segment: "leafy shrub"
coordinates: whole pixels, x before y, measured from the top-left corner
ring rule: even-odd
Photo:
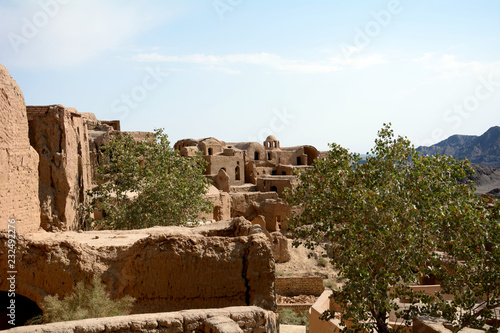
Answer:
[[[324,286],[328,288],[333,289],[335,286],[336,285],[334,281],[330,280],[326,280],[328,281],[324,281]]]
[[[135,299],[129,295],[117,300],[111,300],[109,294],[101,283],[99,278],[94,277],[91,286],[85,286],[83,282],[78,282],[73,292],[65,297],[64,299],[60,300],[58,295],[54,296],[47,296],[42,304],[42,308],[44,312],[43,319],[45,323],[103,317],[125,315],[130,314],[131,309]]]
[[[321,256],[317,259],[319,260],[317,261],[319,266],[324,267],[326,267],[328,263],[328,260],[325,258]]]
[[[308,320],[307,313],[303,311],[300,315],[291,309],[287,308],[283,309],[279,311],[280,320],[280,324],[291,325],[308,325]]]

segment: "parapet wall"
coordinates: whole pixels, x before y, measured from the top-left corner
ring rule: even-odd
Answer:
[[[274,312],[266,310],[253,306],[247,307],[229,307],[220,309],[190,310],[177,312],[146,314],[92,319],[30,326],[30,332],[41,332],[64,333],[73,332],[77,333],[118,332],[149,332],[153,333],[166,332],[172,333],[177,332],[200,332],[231,333],[240,332],[271,333],[278,332],[278,318]],[[8,330],[7,332],[26,332],[26,327],[19,327]]]
[[[124,231],[105,231],[48,233],[44,232],[24,236],[18,235],[16,247],[17,262],[16,293],[29,298],[40,305],[45,296],[58,294],[62,297],[71,292],[78,281],[90,282],[94,276],[99,275],[114,299],[129,295],[136,298],[133,313],[145,313],[183,310],[188,309],[254,305],[269,310],[276,310],[274,286],[274,262],[269,242],[261,231],[242,218],[229,221],[196,228],[170,227],[156,227],[148,229]],[[7,233],[0,233],[0,256],[5,258],[8,250]],[[4,278],[0,283],[0,291],[10,290],[7,282]],[[0,260],[0,271],[7,271],[7,260]]]
[[[280,295],[287,296],[309,295],[320,296],[325,289],[323,283],[323,278],[316,276],[311,276],[309,277],[276,277],[275,283],[276,287],[276,293]]]

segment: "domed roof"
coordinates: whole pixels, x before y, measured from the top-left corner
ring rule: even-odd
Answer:
[[[278,139],[273,135],[269,135],[266,139],[265,141],[278,141]]]

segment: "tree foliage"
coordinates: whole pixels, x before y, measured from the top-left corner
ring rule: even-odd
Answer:
[[[491,309],[499,305],[500,289],[500,236],[498,218],[498,208],[487,210],[480,196],[474,195],[474,186],[461,181],[474,171],[469,162],[446,156],[421,156],[406,138],[395,137],[389,123],[382,128],[365,163],[361,163],[360,156],[334,144],[324,158],[317,159],[312,168],[300,174],[300,185],[288,194],[286,200],[291,205],[300,206],[303,212],[292,217],[290,222],[291,230],[297,238],[294,244],[303,243],[308,247],[327,242],[334,266],[345,281],[342,287],[333,293],[334,300],[342,307],[342,323],[352,322],[351,330],[364,329],[370,331],[387,332],[395,330],[396,326],[389,324],[389,314],[393,313],[399,325],[411,325],[412,318],[417,315],[443,316],[457,328],[466,326],[479,327],[492,316]],[[412,290],[409,286],[433,274],[441,283],[442,293],[428,295]],[[404,298],[410,302],[404,307],[397,301]],[[453,296],[453,302],[444,300],[445,293]],[[328,319],[335,314],[328,312],[323,316]]]
[[[210,202],[203,197],[209,187],[209,180],[203,175],[207,163],[200,157],[182,158],[179,152],[170,147],[170,143],[162,130],[155,130],[154,134],[148,135],[145,141],[135,142],[132,136],[123,133],[110,139],[109,143],[101,150],[103,155],[95,174],[97,185],[92,192],[91,209],[97,209],[105,212],[105,219],[91,222],[104,228],[113,229],[133,229],[144,228],[160,225],[181,225],[196,218],[201,211],[209,211],[212,207]]]

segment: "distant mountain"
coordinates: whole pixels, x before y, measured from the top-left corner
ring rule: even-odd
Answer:
[[[473,164],[476,173],[468,178],[474,182],[476,187],[476,193],[481,194],[491,194],[497,198],[500,198],[500,169],[490,168],[486,166],[477,164]]]
[[[440,154],[452,156],[456,158],[466,158],[473,163],[484,165],[493,168],[500,168],[500,125],[492,127],[480,136],[460,135],[454,135],[432,146],[428,147],[422,146],[417,148],[417,150],[426,155],[431,155]]]

